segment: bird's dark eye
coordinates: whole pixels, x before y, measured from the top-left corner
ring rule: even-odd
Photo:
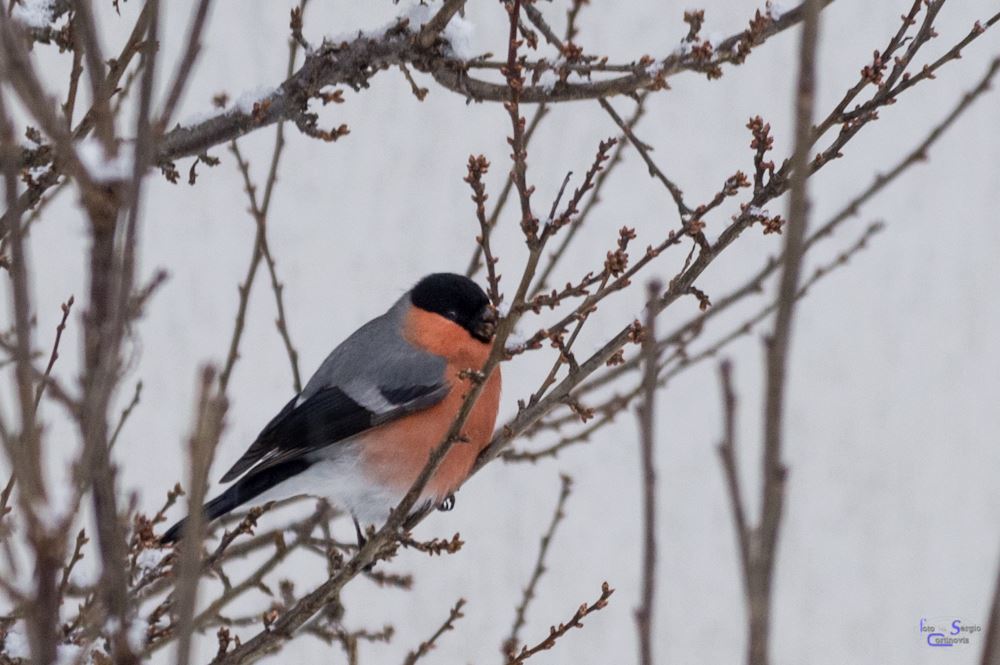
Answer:
[[[458,321],[458,315],[457,311],[453,309],[450,309],[445,312],[445,317],[453,321]]]

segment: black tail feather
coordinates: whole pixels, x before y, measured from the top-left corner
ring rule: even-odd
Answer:
[[[312,463],[300,458],[273,466],[256,473],[251,473],[243,477],[217,497],[205,504],[203,511],[206,521],[210,522],[228,513],[251,500],[280,483],[306,470]],[[160,539],[161,544],[170,544],[180,539],[188,519],[183,518],[167,530]]]

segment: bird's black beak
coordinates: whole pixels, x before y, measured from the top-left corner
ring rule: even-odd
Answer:
[[[491,343],[496,332],[497,322],[497,314],[495,310],[492,306],[487,306],[480,314],[476,323],[473,328],[472,333],[475,338],[485,343]]]

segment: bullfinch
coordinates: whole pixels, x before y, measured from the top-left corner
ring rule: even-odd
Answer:
[[[302,495],[321,497],[352,514],[362,543],[360,524],[381,524],[404,496],[424,466],[432,449],[442,441],[472,384],[462,370],[482,368],[489,354],[496,327],[496,313],[483,290],[467,277],[449,273],[434,273],[422,279],[386,312],[360,327],[330,353],[303,389],[263,429],[252,444],[220,480],[235,483],[203,507],[208,522],[251,502],[255,505]],[[424,490],[418,507],[449,509],[455,489],[466,479],[474,461],[492,435],[500,399],[501,375],[499,367],[492,371],[462,431],[467,440],[453,446]],[[184,525],[183,519],[161,536],[164,544],[178,540]]]

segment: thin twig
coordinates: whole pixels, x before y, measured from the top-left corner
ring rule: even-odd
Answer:
[[[485,241],[489,243],[489,237],[496,225],[513,189],[514,182],[512,174],[508,174],[503,187],[486,222]],[[545,104],[541,104],[537,108],[524,133],[524,145],[528,146],[542,120],[548,115],[549,109]],[[483,265],[482,258],[483,247],[478,241],[465,273],[467,277],[473,277]]]
[[[577,217],[573,220],[564,234],[558,246],[550,255],[544,267],[541,271],[530,294],[532,298],[543,292],[548,288],[552,275],[586,220],[601,200],[600,196],[604,186],[615,167],[622,162],[622,157],[626,147],[630,143],[622,137],[616,140],[615,148],[610,158],[603,169],[596,177],[591,195]],[[632,115],[627,122],[629,127],[633,127],[638,123],[645,111],[645,101],[649,94],[644,91],[638,98]]]
[[[649,146],[636,137],[630,124],[625,122],[606,99],[601,98],[597,101],[614,121],[643,159],[647,166],[650,176],[657,178],[669,192],[677,208],[679,216],[684,221],[692,212],[684,201],[683,193],[679,186],[666,176],[653,160],[649,152]]]
[[[693,212],[684,202],[682,190],[671,180],[664,173],[654,162],[649,154],[649,146],[637,138],[633,132],[633,123],[626,123],[604,97],[598,97],[598,103],[615,122],[629,141],[637,150],[647,165],[650,175],[657,178],[667,189],[674,201],[682,222]],[[532,5],[527,5],[525,11],[532,23],[538,27],[549,42],[561,51],[564,49],[564,44],[555,34],[545,21],[540,11]]]
[[[297,392],[301,392],[301,379],[298,363],[298,355],[291,342],[284,310],[281,285],[277,278],[274,262],[267,245],[266,230],[266,220],[277,178],[279,163],[285,146],[284,122],[278,122],[263,198],[257,203],[256,188],[250,179],[248,163],[243,159],[235,139],[231,144],[231,149],[235,156],[244,181],[244,186],[251,203],[251,212],[256,224],[256,232],[251,258],[244,281],[238,286],[239,296],[237,311],[226,360],[220,373],[219,378],[223,391],[227,389],[232,372],[239,357],[239,347],[244,329],[250,294],[261,260],[266,257],[278,310],[277,326],[288,353],[293,376],[293,386]],[[296,40],[290,40],[287,70],[290,74],[293,70],[300,43]],[[302,0],[299,5],[300,17],[309,0]]]
[[[138,405],[140,401],[143,385],[142,381],[138,381],[135,388],[132,399],[121,412],[118,422],[109,441],[109,449],[113,449],[127,420],[133,411]]]
[[[502,644],[501,651],[506,655],[515,653],[519,644],[519,634],[526,622],[526,617],[529,606],[535,596],[535,590],[540,579],[546,571],[545,561],[556,530],[558,526],[565,516],[565,506],[572,490],[572,478],[564,473],[561,477],[561,489],[552,518],[548,527],[541,539],[535,565],[528,584],[523,591],[521,599],[515,611],[515,618],[509,635]]]
[[[162,110],[156,123],[158,133],[162,132],[172,117],[190,77],[191,71],[201,49],[201,35],[203,31],[212,0],[200,0],[191,20],[185,41],[187,46],[179,63]]]
[[[717,356],[722,349],[737,339],[751,333],[756,325],[763,321],[777,309],[777,302],[771,301],[757,312],[732,328],[730,332],[695,354],[687,353],[685,346],[689,340],[681,341],[679,336],[669,335],[656,344],[660,350],[674,343],[679,345],[678,350],[659,362],[657,385],[662,388],[679,374],[704,361]],[[592,407],[593,411],[602,414],[594,422],[578,432],[561,437],[557,442],[539,450],[506,450],[501,454],[504,462],[535,462],[548,457],[556,457],[565,448],[588,441],[593,434],[608,425],[636,399],[642,394],[642,381],[625,393],[615,393],[600,404]],[[815,284],[849,261],[854,255],[866,247],[869,239],[885,227],[881,222],[874,222],[854,241],[832,259],[816,268],[811,277],[802,284],[796,297],[802,299]],[[752,281],[725,296],[704,315],[715,311],[716,307],[727,306],[736,300],[761,290],[760,283]],[[576,413],[570,413],[538,423],[535,428],[526,433],[529,438],[543,429],[555,430],[580,419]],[[681,327],[685,330],[700,331],[706,319],[699,317]]]
[[[59,346],[62,334],[65,329],[67,320],[75,298],[71,295],[67,301],[61,305],[62,316],[60,322],[56,328],[56,333],[49,359],[43,374],[43,379],[39,384],[36,389],[34,405],[34,410],[37,412],[47,383],[55,363],[59,356]]]
[[[877,174],[866,188],[856,195],[833,216],[809,235],[805,242],[805,251],[809,250],[818,242],[829,237],[845,222],[857,216],[863,206],[875,197],[912,167],[927,162],[929,151],[937,142],[973,104],[978,98],[990,90],[992,81],[1000,69],[1000,57],[993,60],[975,86],[965,93],[945,117],[910,151],[887,171]],[[763,280],[784,264],[784,254],[768,259],[763,267],[741,286],[722,298],[715,299],[711,308],[665,335],[659,342],[660,351],[677,343],[693,331],[702,329],[709,320],[717,316],[744,297],[761,291]],[[582,394],[605,385],[618,378],[626,372],[637,369],[640,363],[640,357],[636,356],[587,382],[576,394]]]
[[[491,226],[486,218],[485,203],[488,197],[482,180],[489,167],[489,163],[483,155],[475,156],[470,155],[468,163],[468,174],[465,179],[473,191],[472,199],[476,205],[476,214],[480,229],[480,235],[476,237],[477,245],[477,251],[473,258],[473,266],[478,262],[477,256],[481,256],[487,272],[487,292],[494,307],[499,306],[500,302],[499,280],[495,268],[498,259],[493,256],[490,242]]]
[[[732,365],[728,360],[720,363],[719,371],[723,397],[723,437],[718,447],[724,470],[730,505],[733,515],[743,577],[744,591],[749,592],[746,586],[751,574],[750,561],[750,535],[746,515],[746,509],[742,492],[735,449],[737,401],[732,382]]]
[[[94,107],[95,124],[97,137],[103,145],[106,154],[114,154],[114,125],[109,103],[111,91],[108,87],[109,82],[104,75],[105,59],[102,53],[94,15],[90,0],[78,0],[75,4],[74,19],[74,27],[79,36],[79,44],[84,54]]]
[[[602,591],[600,597],[592,604],[582,604],[568,621],[557,626],[552,626],[548,636],[531,648],[524,646],[518,654],[511,653],[508,658],[507,665],[519,665],[537,653],[553,648],[557,641],[564,636],[573,628],[579,628],[583,626],[582,619],[592,613],[600,610],[607,606],[608,600],[615,591],[605,581],[602,585]]]
[[[244,186],[250,201],[250,211],[257,225],[257,230],[254,259],[250,264],[253,272],[262,257],[268,269],[278,314],[276,321],[276,326],[284,344],[292,372],[293,386],[296,393],[301,392],[303,386],[298,363],[298,353],[291,340],[284,307],[283,290],[284,286],[277,277],[276,266],[267,239],[267,208],[257,202],[256,187],[250,179],[248,162],[244,159],[235,140],[231,147],[244,180]],[[244,289],[249,295],[249,286],[252,282],[252,275],[248,275],[248,280],[241,291],[241,297]],[[272,170],[268,180],[268,187],[276,180],[276,170]],[[265,200],[269,205],[269,188],[265,193]],[[245,310],[244,300],[241,298],[241,310]],[[271,163],[276,165],[276,160]],[[276,144],[276,154],[278,149]]]
[[[407,656],[404,660],[404,665],[413,665],[421,658],[429,653],[434,647],[438,639],[446,632],[454,629],[454,623],[465,615],[460,611],[466,603],[465,599],[460,598],[452,608],[447,619],[445,621],[428,640],[421,643],[416,650],[409,652]]]

